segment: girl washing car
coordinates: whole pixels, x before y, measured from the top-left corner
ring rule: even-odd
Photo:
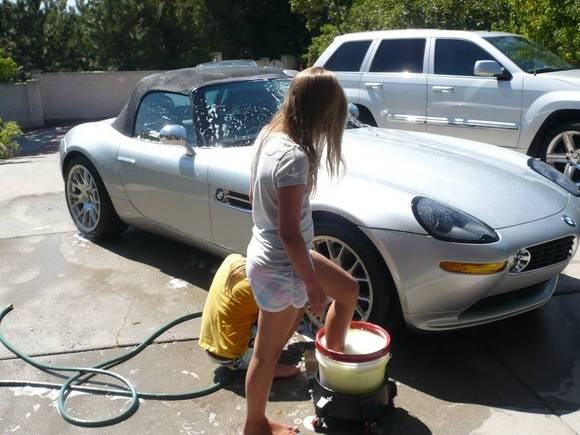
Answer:
[[[290,86],[288,94],[281,108],[259,135],[255,144],[256,152],[252,166],[251,196],[254,227],[252,239],[248,247],[247,272],[259,311],[257,336],[246,379],[247,412],[244,435],[277,434],[296,434],[297,428],[267,420],[266,405],[279,356],[298,315],[307,302],[312,315],[322,315],[328,297],[333,299],[325,320],[327,347],[336,351],[343,351],[346,333],[353,315],[358,295],[358,283],[338,266],[312,250],[314,231],[309,198],[316,186],[319,164],[325,151],[326,168],[332,176],[336,176],[342,163],[341,142],[346,120],[347,105],[345,96],[334,74],[322,68],[310,68],[296,75]]]

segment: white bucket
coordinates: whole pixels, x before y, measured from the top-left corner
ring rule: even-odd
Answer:
[[[352,394],[363,394],[375,391],[383,385],[385,377],[386,367],[390,357],[390,337],[385,330],[371,323],[353,321],[347,335],[345,352],[334,352],[325,347],[324,327],[319,331],[316,338],[316,357],[319,364],[319,378],[322,385],[337,392]],[[364,334],[372,334],[365,339]]]

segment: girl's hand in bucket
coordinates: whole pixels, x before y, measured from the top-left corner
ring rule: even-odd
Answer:
[[[327,300],[326,296],[319,282],[315,284],[307,285],[306,287],[309,303],[309,310],[311,314],[318,317],[322,315],[326,306],[326,302]]]

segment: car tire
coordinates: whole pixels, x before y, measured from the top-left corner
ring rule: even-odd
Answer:
[[[574,169],[574,165],[569,162],[580,161],[580,123],[576,122],[563,122],[550,129],[548,133],[544,136],[540,150],[540,158],[568,176],[572,175],[571,178],[576,181],[580,181],[580,170]],[[555,156],[567,154],[571,160],[559,159]],[[572,140],[569,142],[566,146],[566,140]]]
[[[388,270],[379,255],[364,234],[353,225],[327,220],[315,222],[314,249],[346,270],[352,268],[356,260],[362,263],[349,273],[356,278],[359,283],[359,301],[355,315],[355,320],[364,320],[384,326],[391,331],[399,328],[402,323],[402,315],[399,299],[392,279]]]
[[[88,159],[82,156],[74,156],[67,164],[64,175],[65,179],[65,194],[68,210],[77,228],[83,235],[94,238],[102,238],[120,234],[128,227],[119,217],[116,212],[103,182],[96,169]]]
[[[377,124],[372,114],[367,107],[360,105],[356,105],[359,109],[359,115],[358,120],[363,124],[368,125],[373,127],[377,127]]]

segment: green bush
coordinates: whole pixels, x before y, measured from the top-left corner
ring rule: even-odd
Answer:
[[[19,150],[20,146],[14,139],[19,135],[23,133],[16,122],[4,122],[0,117],[0,159],[5,159],[11,157],[15,152]]]
[[[18,66],[12,58],[5,55],[4,50],[0,47],[0,83],[5,82],[10,82],[16,80],[18,73]]]

